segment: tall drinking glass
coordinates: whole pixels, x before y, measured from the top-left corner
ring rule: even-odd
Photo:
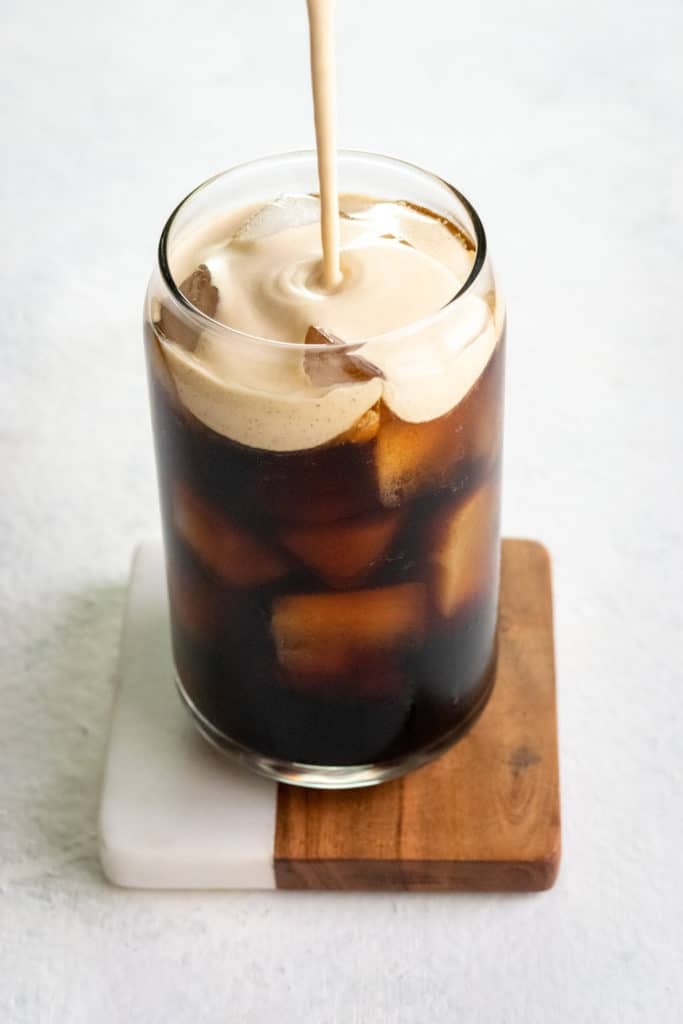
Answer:
[[[229,210],[288,194],[314,194],[317,189],[315,153],[289,154],[237,167],[202,184],[177,207],[164,228],[146,300],[145,337],[164,535],[176,682],[180,696],[203,735],[256,771],[288,782],[327,788],[366,785],[389,779],[421,765],[453,744],[480,713],[489,695],[495,670],[499,563],[499,520],[504,358],[504,307],[497,293],[481,221],[470,203],[452,186],[418,167],[384,157],[349,152],[339,154],[340,192],[409,203],[444,223],[472,254],[470,275],[449,303],[421,321],[344,348],[287,343],[246,335],[218,322],[174,276],[174,253],[194,234]],[[357,412],[340,435],[311,446],[309,426],[338,402],[341,388]],[[282,395],[279,370],[302,362],[317,368],[316,385],[304,396]],[[337,383],[334,370],[342,355],[383,369]],[[225,355],[223,377],[201,367],[201,346],[207,339]],[[251,444],[251,426],[267,415],[272,418],[268,448]],[[289,416],[287,432],[278,431],[278,416]]]

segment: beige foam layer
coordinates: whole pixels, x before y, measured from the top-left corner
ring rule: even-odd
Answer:
[[[203,337],[196,352],[191,354],[175,346],[164,344],[164,350],[180,399],[190,412],[214,431],[245,445],[271,451],[293,451],[306,449],[324,444],[349,428],[382,396],[382,380],[374,379],[362,384],[336,387],[326,390],[312,388],[303,372],[303,356],[296,350],[269,350],[262,361],[253,359],[237,344],[228,352],[225,345],[217,345],[208,360],[205,355],[212,342]]]
[[[357,199],[346,204],[351,216],[342,220],[342,263],[345,273],[344,287],[329,294],[317,284],[320,256],[319,224],[310,200],[297,210],[298,226],[272,231],[277,222],[250,209],[231,213],[230,218],[176,250],[171,269],[180,281],[202,262],[207,264],[220,295],[216,318],[243,333],[300,343],[311,324],[321,325],[348,341],[380,335],[420,321],[447,305],[468,275],[474,255],[441,222],[398,203],[369,203]],[[212,429],[245,445],[273,451],[293,451],[319,446],[345,432],[381,398],[398,417],[410,422],[423,422],[444,415],[464,397],[484,369],[496,345],[497,335],[490,309],[482,299],[468,295],[443,310],[425,327],[365,343],[361,353],[382,370],[386,378],[316,389],[304,371],[302,349],[269,344],[221,331],[204,330],[193,352],[168,342],[162,344],[180,399],[194,415]],[[224,240],[251,217],[252,229],[227,246]]]
[[[340,222],[344,284],[331,292],[323,289],[321,279],[320,207],[318,200],[311,196],[282,197],[261,208],[252,206],[233,211],[200,234],[193,235],[173,248],[172,271],[177,282],[188,278],[200,263],[206,264],[220,296],[215,319],[243,333],[286,342],[301,343],[310,324],[329,329],[348,341],[377,336],[414,323],[442,308],[462,286],[470,271],[474,255],[443,223],[406,205],[392,202],[373,203],[365,197],[341,196],[341,207],[349,212]]]

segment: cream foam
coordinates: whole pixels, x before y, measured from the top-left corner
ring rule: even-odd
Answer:
[[[496,345],[497,332],[491,310],[484,300],[470,294],[448,305],[469,274],[475,254],[459,236],[437,218],[405,204],[341,196],[341,262],[344,278],[342,286],[328,291],[321,284],[319,206],[314,196],[235,211],[207,230],[182,240],[173,253],[171,269],[176,281],[182,281],[204,262],[220,295],[215,318],[236,332],[206,328],[192,351],[161,337],[163,350],[181,402],[211,429],[245,445],[275,451],[301,450],[326,443],[346,431],[381,398],[398,417],[413,423],[433,419],[449,411],[464,397],[484,369]],[[385,374],[370,380],[322,388],[313,386],[304,369],[303,348],[264,343],[244,335],[300,344],[311,324],[330,330],[347,342],[366,340],[360,351]]]

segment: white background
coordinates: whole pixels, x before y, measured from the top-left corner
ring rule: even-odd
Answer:
[[[547,542],[555,563],[565,861],[555,890],[539,896],[305,895],[163,895],[118,891],[104,884],[96,859],[95,814],[129,557],[135,541],[157,531],[157,510],[140,336],[142,298],[163,220],[181,195],[210,174],[245,158],[312,144],[303,0],[118,0],[105,4],[3,0],[0,54],[2,163],[0,513],[2,688],[0,704],[0,1020],[5,1024],[202,1024],[208,1022],[351,1024],[677,1022],[682,1019],[681,716],[683,276],[683,7],[677,2],[501,0],[483,2],[339,0],[340,144],[403,156],[442,173],[469,194],[484,218],[510,309],[505,529]]]

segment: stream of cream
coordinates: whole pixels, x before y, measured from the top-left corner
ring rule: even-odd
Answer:
[[[323,258],[323,284],[328,291],[338,287],[342,281],[342,272],[340,262],[340,228],[338,202],[338,188],[336,154],[336,88],[334,22],[335,0],[307,0],[309,22],[312,86],[321,205],[321,235]]]

